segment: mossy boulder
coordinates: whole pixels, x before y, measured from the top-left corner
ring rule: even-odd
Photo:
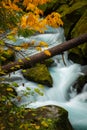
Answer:
[[[9,49],[5,49],[7,50],[3,50],[3,51],[0,55],[0,59],[1,65],[7,64],[7,63],[15,60],[15,52]]]
[[[68,119],[68,112],[64,109],[60,107],[54,106],[48,105],[50,106],[39,107],[41,108],[33,109],[30,113],[30,111],[25,115],[25,119],[30,120],[30,122],[34,124],[33,126],[32,124],[31,130],[36,129],[38,126],[39,130],[73,130],[73,129]]]
[[[87,63],[87,62],[86,58],[82,55],[82,52],[80,48],[78,47],[71,49],[68,51],[68,58],[70,59],[75,63],[77,63],[83,65]]]
[[[51,76],[48,70],[48,69],[45,64],[37,64],[33,67],[25,70],[22,70],[23,76],[27,79],[31,81],[33,81],[41,84],[46,85],[49,87],[52,87],[53,81]]]

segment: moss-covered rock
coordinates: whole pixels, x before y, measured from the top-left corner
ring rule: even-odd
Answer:
[[[51,66],[54,62],[55,61],[51,58],[49,59],[47,59],[42,62],[40,62],[44,64],[48,67],[52,67]]]
[[[33,126],[34,130],[36,126],[36,129],[38,125],[39,126],[39,130],[73,130],[73,129],[68,119],[68,112],[64,109],[60,107],[54,106],[43,106],[45,107],[41,107],[37,109],[35,109],[30,112],[29,112],[25,115],[25,119],[29,120],[29,119],[31,120],[32,118],[32,122],[30,123],[36,124]],[[33,130],[32,128],[31,130]]]
[[[7,64],[7,63],[15,60],[15,52],[9,49],[5,50],[0,54],[0,61],[1,65]]]
[[[70,59],[75,63],[82,64],[82,65],[86,64],[86,60],[82,54],[82,52],[80,48],[76,47],[77,48],[70,49],[68,52],[68,58]]]
[[[41,64],[36,64],[35,66],[29,69],[23,70],[22,71],[24,77],[29,80],[32,81],[45,85],[50,86],[48,87],[52,87],[53,81],[51,76],[49,72],[47,67],[45,66],[47,65]]]

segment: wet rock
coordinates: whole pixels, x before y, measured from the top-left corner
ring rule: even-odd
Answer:
[[[22,70],[23,76],[27,79],[31,81],[33,81],[41,84],[46,85],[49,87],[52,87],[53,81],[51,76],[49,72],[47,67],[45,66],[47,65],[41,64],[35,64],[37,65],[29,69]]]
[[[83,75],[85,76],[80,76],[76,82],[75,83],[73,87],[77,90],[77,93],[81,93],[84,86],[87,82],[87,75]]]
[[[47,59],[40,63],[47,65],[45,66],[50,67],[51,67],[52,64],[53,66],[54,61],[51,57],[50,59]]]
[[[70,49],[68,52],[68,58],[70,59],[75,63],[82,64],[83,66],[86,62],[86,60],[82,54],[82,52],[80,48],[76,47],[77,48]]]
[[[31,110],[31,113],[30,110],[25,115],[25,119],[30,120],[31,123],[34,124],[35,124],[31,130],[34,130],[32,129],[36,126],[39,126],[39,130],[73,130],[73,129],[68,119],[68,112],[64,109],[60,107],[54,106],[43,106],[45,107],[36,108],[38,109]]]

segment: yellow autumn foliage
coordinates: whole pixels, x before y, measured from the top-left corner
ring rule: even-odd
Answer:
[[[14,26],[8,22],[4,25],[8,26],[9,31],[10,29],[10,34],[7,38],[10,40],[13,39],[11,40],[15,41],[14,36],[15,35],[17,34],[20,29],[22,30],[27,29],[31,31],[32,30],[34,30],[40,33],[44,33],[44,32],[47,28],[46,29],[47,25],[48,25],[56,28],[60,26],[63,26],[63,22],[62,22],[60,14],[56,13],[58,12],[53,12],[46,17],[41,18],[40,14],[41,15],[45,14],[44,13],[41,9],[37,8],[40,7],[37,5],[41,5],[51,1],[52,0],[24,0],[20,2],[21,1],[19,0],[1,0],[0,3],[0,9],[5,9],[5,12],[1,11],[4,12],[1,14],[6,13],[5,16],[6,14],[6,20],[8,20],[7,17],[13,15],[16,19],[17,12],[19,16],[19,13],[21,10],[22,14],[19,21],[18,19],[15,27],[15,23],[12,16],[10,19],[13,21],[10,23],[14,23]],[[14,49],[18,51],[19,51],[24,48],[24,49],[28,49],[29,46],[34,44],[35,42],[35,41],[30,44],[24,43],[20,46],[16,46]],[[44,47],[48,47],[47,43],[46,43],[42,41],[37,45],[39,46],[35,48],[37,49],[35,50],[42,51],[41,47],[44,46]],[[49,56],[51,56],[51,54],[48,50],[44,50],[44,53]],[[0,34],[3,34],[3,32],[0,28]],[[0,53],[3,49],[1,45],[0,43],[1,48],[0,51]],[[19,6],[19,3],[21,3],[22,6]],[[23,9],[24,7],[25,11]],[[5,22],[4,20],[3,22]]]
[[[60,14],[56,12],[53,12],[46,17],[47,23],[48,25],[56,28],[60,26],[60,25],[63,26],[63,23],[61,19],[61,15]]]

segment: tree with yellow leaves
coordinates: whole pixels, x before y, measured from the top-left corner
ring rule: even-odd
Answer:
[[[47,16],[45,17],[44,18],[44,13],[39,7],[39,5],[47,4],[45,3],[52,1],[50,0],[0,0],[0,52],[3,52],[4,50],[4,46],[6,46],[14,51],[15,51],[19,52],[22,48],[26,49],[30,46],[34,44],[30,43],[24,43],[19,46],[14,46],[11,44],[6,43],[6,40],[11,40],[15,42],[16,40],[16,36],[23,35],[21,36],[27,37],[32,35],[37,32],[42,33],[46,30],[47,25],[51,26],[52,27],[56,28],[62,25],[63,25],[60,14],[56,13],[58,12],[53,12]],[[37,50],[41,50],[40,47],[40,46],[47,46],[47,44],[42,41],[40,42],[45,43],[43,45],[40,43],[36,48]],[[51,55],[50,52],[46,51],[44,51],[45,54],[50,55]]]

